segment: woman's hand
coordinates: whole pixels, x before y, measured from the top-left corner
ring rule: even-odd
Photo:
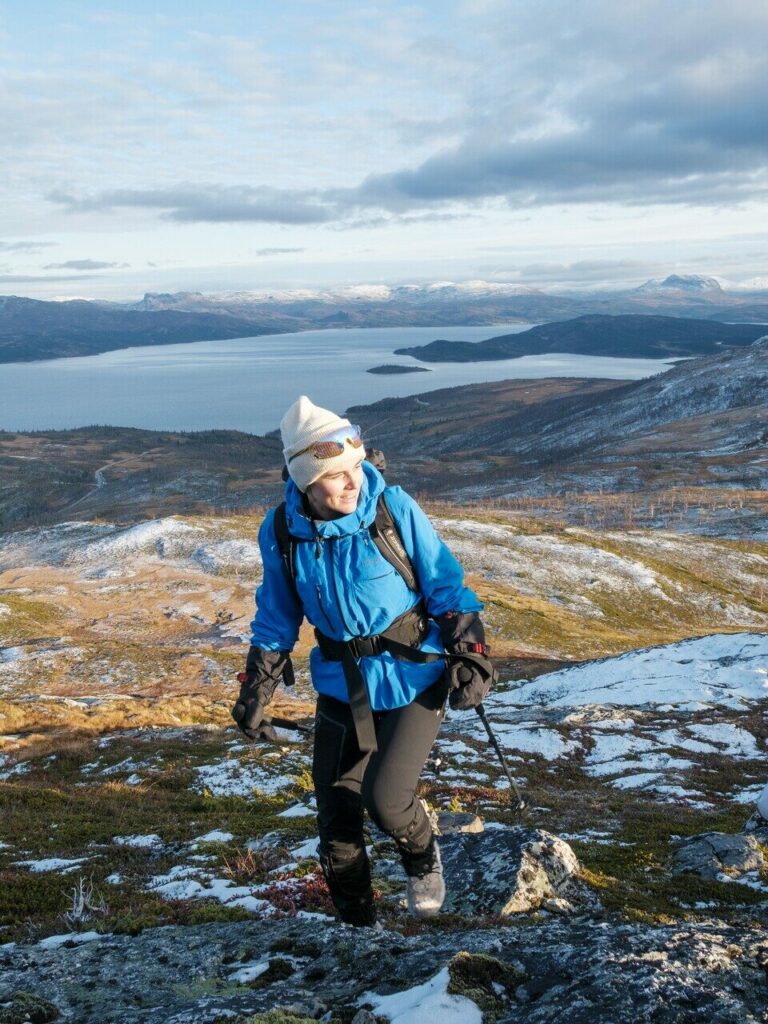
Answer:
[[[454,710],[468,710],[479,706],[498,680],[498,673],[487,655],[465,652],[455,654],[450,657],[447,671],[449,684],[449,705]]]
[[[246,664],[246,671],[238,674],[238,680],[241,685],[239,697],[231,712],[232,716],[241,732],[251,740],[259,739],[262,731],[260,727],[264,717],[265,711],[273,696],[281,677],[285,677],[287,681],[292,681],[293,676],[289,653],[285,651],[268,651],[251,645]]]
[[[449,704],[453,710],[466,710],[478,707],[498,680],[498,674],[489,657],[489,649],[486,645],[483,625],[476,611],[467,613],[450,611],[435,617],[440,629],[443,644],[449,657],[446,671],[449,684]]]

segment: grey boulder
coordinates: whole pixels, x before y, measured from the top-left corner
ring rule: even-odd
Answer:
[[[765,858],[758,842],[753,834],[745,833],[733,834],[709,832],[693,836],[681,841],[673,856],[673,869],[676,873],[693,872],[706,879],[715,879],[722,873],[736,878],[748,872],[763,870],[765,864]]]
[[[542,908],[560,913],[573,911],[579,907],[596,907],[596,899],[581,880],[581,867],[573,850],[565,841],[543,830],[519,826],[490,826],[482,833],[460,832],[446,835],[440,840],[448,895],[443,910],[468,915],[506,916]]]

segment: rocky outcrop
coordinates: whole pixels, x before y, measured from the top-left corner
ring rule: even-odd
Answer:
[[[723,875],[737,878],[749,872],[762,871],[766,865],[765,857],[754,834],[730,834],[715,832],[707,832],[682,840],[673,857],[674,870],[678,872],[693,872],[706,879],[715,879]]]
[[[481,834],[463,832],[447,835],[440,841],[448,892],[445,910],[468,915],[506,916],[544,907],[560,912],[571,912],[580,907],[596,907],[596,898],[580,880],[580,865],[571,847],[563,840],[543,830],[520,826],[494,825]]]
[[[616,1020],[670,1024],[704,1019],[710,1024],[738,1024],[765,1019],[765,969],[768,962],[768,940],[762,931],[710,921],[680,926],[658,927],[582,917],[566,921],[552,916],[533,927],[528,922],[497,928],[449,930],[424,926],[417,935],[361,929],[315,920],[257,920],[241,923],[151,929],[135,937],[112,935],[78,946],[46,948],[40,945],[0,949],[0,1009],[20,989],[59,1010],[59,1020],[81,1024],[211,1024],[224,1019],[242,1024],[253,1015],[280,1008],[318,1020],[351,1021],[361,1008],[374,1009],[375,995],[412,989],[448,969],[451,979],[448,990],[486,1005],[500,1024],[615,1024]]]

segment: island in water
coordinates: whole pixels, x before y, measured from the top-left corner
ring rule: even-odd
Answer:
[[[399,364],[383,364],[368,369],[366,372],[374,374],[390,375],[403,374],[422,372],[431,372],[429,368],[420,366]]]

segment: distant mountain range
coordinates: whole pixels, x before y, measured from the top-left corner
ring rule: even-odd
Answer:
[[[491,361],[548,353],[569,353],[600,356],[643,358],[670,358],[709,354],[724,346],[746,346],[768,332],[768,327],[761,325],[730,324],[677,317],[638,315],[585,315],[570,320],[545,324],[520,333],[495,337],[477,343],[437,340],[423,346],[405,347],[394,350],[396,354],[413,356],[426,363]]]
[[[768,324],[768,280],[755,280],[755,288],[726,289],[714,278],[673,275],[659,282],[652,280],[632,290],[555,295],[522,285],[483,281],[449,282],[402,286],[364,285],[328,291],[307,290],[264,292],[146,294],[140,302],[123,304],[81,300],[46,302],[13,296],[0,297],[0,362],[23,361],[90,354],[131,346],[246,337],[321,328],[482,325],[507,324],[516,322],[537,324],[586,316],[661,315],[714,321]]]
[[[250,322],[225,314],[195,313],[169,310],[146,312],[113,307],[87,301],[47,302],[11,296],[0,298],[0,362],[27,361],[86,355],[129,347],[242,337],[254,333]]]

